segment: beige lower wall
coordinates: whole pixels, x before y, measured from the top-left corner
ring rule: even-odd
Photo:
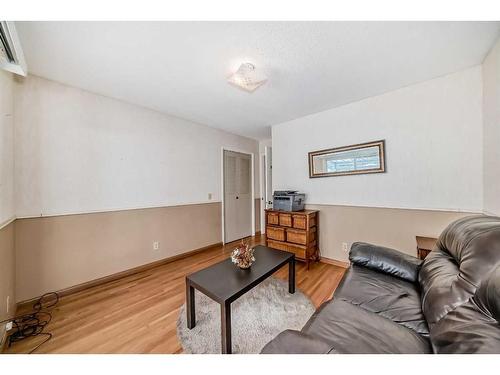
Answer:
[[[0,321],[12,316],[15,312],[15,304],[16,300],[15,289],[15,252],[14,243],[15,223],[13,222],[0,229]],[[9,312],[7,312],[7,297],[10,297]],[[0,328],[0,335],[3,335],[3,324]]]
[[[60,290],[142,265],[217,243],[221,242],[221,203],[215,203],[97,213],[23,219],[17,219],[15,235],[17,259],[16,266],[16,301],[23,301],[40,295],[48,291]],[[256,198],[255,203],[256,212],[255,217],[256,231],[260,230],[260,201]],[[153,250],[153,241],[160,241],[160,247],[158,251]]]
[[[347,242],[349,248],[352,243],[358,241],[367,242],[394,248],[411,255],[416,256],[416,243],[415,236],[419,235],[437,237],[444,228],[451,222],[459,218],[470,215],[472,213],[463,213],[442,211],[362,207],[325,205],[308,205],[307,209],[319,209],[320,227],[320,251],[322,256],[332,259],[343,261],[348,261],[348,253],[342,252],[342,243]]]
[[[221,238],[221,204],[217,203],[203,204],[73,215],[24,219],[17,219],[15,235],[17,260],[16,265],[16,301],[23,301],[40,295],[44,292],[63,289],[145,264],[220,242]],[[159,250],[153,250],[153,241],[159,241]]]

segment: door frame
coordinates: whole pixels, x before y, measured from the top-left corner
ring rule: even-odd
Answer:
[[[226,245],[225,236],[225,217],[224,202],[225,198],[224,183],[225,172],[224,167],[224,151],[228,151],[235,152],[251,156],[251,215],[251,235],[254,236],[255,234],[255,190],[254,181],[255,177],[254,172],[254,153],[232,147],[228,147],[222,146],[221,149],[221,195],[222,225],[222,243]]]
[[[272,179],[272,146],[265,146],[264,151],[265,158],[264,173],[265,173],[264,186],[265,191],[264,192],[265,203],[264,207],[267,208],[268,201],[272,201],[272,192],[273,194],[272,184],[272,182],[270,186],[267,173],[268,172],[267,167],[268,167],[269,159],[271,159],[270,166],[271,164],[271,181]],[[271,196],[268,196],[268,191],[269,187],[271,192]],[[269,152],[271,149],[271,158],[269,158]]]
[[[267,179],[266,172],[266,157],[265,153],[260,153],[259,157],[260,185],[260,225],[261,233],[264,234],[266,233],[265,223],[266,195],[266,177]]]

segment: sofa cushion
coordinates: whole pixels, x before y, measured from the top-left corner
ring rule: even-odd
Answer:
[[[336,290],[334,296],[337,299],[345,300],[366,310],[371,311],[424,335],[429,333],[427,325],[421,309],[421,298],[418,284],[413,283],[382,273],[363,267],[352,265],[345,274],[341,283]]]
[[[431,332],[431,339],[433,348],[436,353],[449,354],[467,354],[472,353],[491,354],[500,353],[500,326],[497,320],[482,311],[473,298],[450,312],[435,325]]]
[[[488,279],[483,281],[480,287],[476,292],[473,298],[482,311],[487,312],[493,318],[500,322],[500,265],[492,272]]]
[[[282,332],[271,341],[265,345],[260,354],[335,354],[336,352],[332,347],[332,345],[302,332],[291,330],[286,330]]]
[[[320,308],[310,319],[302,331],[307,334],[331,345],[332,350],[342,353],[431,353],[431,346],[426,338],[407,328],[388,319],[340,299],[335,299],[324,304]]]
[[[442,233],[437,241],[436,248],[426,258],[420,270],[419,277],[422,293],[422,308],[430,329],[432,332],[432,326],[449,313],[461,305],[468,302],[484,279],[500,264],[500,217],[476,216],[457,220],[448,226]]]
[[[500,353],[500,267],[497,267],[488,278],[483,281],[473,297],[469,301],[450,312],[437,323],[433,328],[432,335],[432,344],[436,353]]]

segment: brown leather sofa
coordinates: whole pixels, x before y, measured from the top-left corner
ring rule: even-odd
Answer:
[[[439,237],[436,247],[423,262],[418,259],[394,250],[364,243],[353,243],[349,256],[351,265],[331,300],[323,304],[314,314],[300,332],[288,330],[281,333],[263,348],[262,353],[500,353],[500,217],[470,216],[459,220],[449,225]]]

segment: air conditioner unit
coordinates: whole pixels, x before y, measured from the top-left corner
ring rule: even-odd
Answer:
[[[24,76],[27,76],[27,68],[23,53],[14,24],[14,22],[4,21],[0,21],[0,68],[4,69],[13,73]]]

